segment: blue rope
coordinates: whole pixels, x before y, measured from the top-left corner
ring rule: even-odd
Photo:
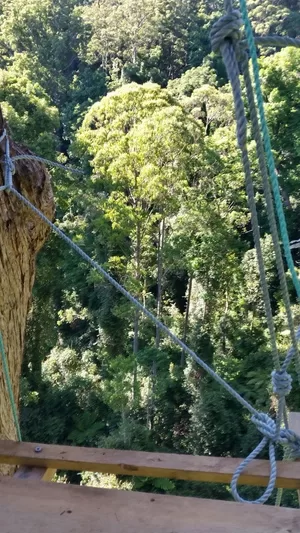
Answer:
[[[275,203],[285,255],[297,295],[299,301],[300,299],[300,282],[296,272],[290,248],[287,226],[281,199],[279,183],[272,150],[269,132],[265,115],[263,98],[261,86],[259,68],[257,55],[254,36],[249,17],[246,0],[239,0],[247,38],[250,53],[251,57],[254,76],[256,95],[264,144],[269,172],[274,196]]]

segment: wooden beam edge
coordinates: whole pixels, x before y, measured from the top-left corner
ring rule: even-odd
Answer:
[[[120,475],[156,477],[194,481],[214,482],[227,484],[231,482],[231,478],[242,459],[221,457],[193,456],[173,454],[166,454],[92,448],[85,448],[28,443],[18,443],[10,441],[0,441],[0,463],[49,469],[99,472]],[[266,486],[269,479],[269,462],[264,460],[255,460],[247,470],[240,476],[240,484]],[[277,487],[293,489],[300,489],[300,463],[277,462],[278,470]]]

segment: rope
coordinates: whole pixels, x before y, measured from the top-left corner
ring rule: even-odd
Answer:
[[[26,198],[12,187],[11,192],[49,226],[54,233],[55,233],[75,251],[80,256],[97,271],[112,285],[120,292],[140,311],[146,316],[178,346],[194,359],[205,371],[223,387],[244,407],[253,415],[259,415],[258,411],[232,388],[226,381],[222,378],[193,351],[174,334],[159,320],[118,282],[100,265],[87,254],[75,243],[58,227],[53,223],[37,208]]]
[[[6,129],[3,129],[3,131],[0,137],[0,143],[5,139],[6,135]],[[0,191],[1,191],[6,189],[6,185],[2,185],[4,186],[0,186]]]
[[[256,149],[262,180],[265,200],[266,200],[268,220],[272,238],[278,275],[285,308],[287,317],[288,325],[293,345],[295,349],[296,359],[296,368],[299,382],[300,380],[300,360],[299,353],[295,336],[295,330],[290,301],[287,283],[281,251],[276,221],[273,203],[272,193],[270,187],[262,139],[258,120],[251,79],[249,69],[247,56],[244,52],[243,56],[242,67],[250,112],[250,117],[252,125],[253,133],[256,145]]]
[[[10,376],[7,357],[5,351],[2,335],[0,332],[0,351],[5,381],[9,397],[14,422],[17,434],[18,441],[22,441],[22,439],[20,427],[17,413],[17,409],[15,400],[13,392],[12,384]]]
[[[245,27],[246,35],[251,57],[254,76],[255,88],[257,102],[265,150],[267,161],[274,197],[275,203],[285,255],[296,291],[298,299],[300,300],[300,282],[296,273],[292,256],[290,249],[288,232],[282,203],[281,199],[279,183],[273,155],[271,145],[270,137],[265,115],[262,91],[261,87],[258,61],[254,37],[249,17],[246,0],[239,0],[243,19]]]
[[[6,136],[6,129],[3,129],[3,131],[0,137],[0,143],[3,141]]]
[[[186,353],[192,357],[203,369],[244,407],[253,415],[259,417],[260,413],[238,393],[191,349],[174,334],[153,314],[145,307],[119,283],[100,265],[87,254],[75,243],[58,227],[50,220],[35,206],[12,186],[5,184],[5,188],[13,194],[30,209],[60,237],[65,242],[79,255],[96,270],[112,285],[120,292],[138,309],[146,316],[178,346]],[[11,159],[13,161],[24,159],[44,159],[37,156],[19,155]],[[7,165],[11,165],[8,160]]]
[[[231,490],[235,500],[244,503],[263,504],[269,499],[275,487],[277,474],[277,469],[275,453],[275,444],[278,443],[289,446],[289,456],[295,458],[300,456],[300,439],[295,433],[287,428],[281,429],[281,422],[284,417],[285,397],[291,390],[291,386],[292,382],[291,377],[286,371],[295,353],[294,347],[290,347],[284,362],[280,371],[272,371],[272,379],[273,391],[279,397],[276,421],[272,420],[269,416],[261,413],[258,418],[254,415],[251,419],[263,436],[263,438],[256,448],[242,461],[233,476],[231,483]],[[255,500],[250,502],[242,498],[239,493],[237,488],[239,477],[247,467],[261,452],[267,445],[269,450],[270,472],[268,486],[262,495]],[[296,333],[296,339],[298,343],[300,339],[300,327]]]
[[[259,226],[255,200],[255,195],[251,176],[251,172],[247,146],[247,124],[239,76],[239,68],[235,50],[235,45],[240,36],[240,27],[242,22],[238,11],[232,11],[223,16],[213,27],[211,34],[212,50],[220,50],[232,88],[237,126],[237,140],[242,153],[242,161],[244,170],[247,195],[251,218],[254,240],[258,263],[260,279],[272,349],[272,354],[275,368],[279,369],[280,365],[277,347],[275,330],[268,287],[264,265],[264,261],[261,247]],[[231,40],[227,39],[230,35]]]
[[[85,175],[86,173],[82,170],[67,166],[60,163],[49,160],[39,156],[26,154],[21,154],[23,155],[18,155],[11,158],[11,161],[14,162],[20,160],[35,160],[45,164],[48,165],[55,167],[60,168],[66,171],[69,171],[75,174]]]
[[[7,163],[6,158],[8,154],[12,175],[15,169],[14,164],[15,161],[24,160],[32,160],[40,162],[50,166],[55,167],[77,174],[82,175],[86,175],[86,172],[81,169],[79,169],[50,160],[36,155],[26,154],[17,155],[10,158],[9,155],[9,143],[6,147],[6,152],[5,159],[0,162],[5,164]],[[2,134],[0,137],[0,144],[5,138],[8,140],[7,131],[4,129]],[[0,191],[8,188],[5,186],[1,186]]]
[[[271,36],[255,36],[254,39],[255,45],[259,46],[272,47],[280,47],[292,46],[300,49],[300,39],[293,38],[285,36],[269,35]],[[248,40],[242,40],[239,45],[244,48],[248,48],[249,45]]]
[[[219,19],[214,25],[211,32],[211,40],[213,52],[220,50],[232,88],[237,126],[237,139],[241,152],[249,207],[251,215],[252,226],[266,315],[270,337],[275,370],[272,373],[272,382],[274,394],[278,396],[278,408],[276,420],[272,420],[269,416],[261,413],[258,418],[254,415],[251,419],[263,436],[262,440],[254,450],[241,462],[232,479],[231,488],[234,497],[237,501],[246,502],[238,493],[237,486],[240,475],[253,459],[255,459],[267,445],[269,450],[270,472],[268,485],[263,494],[251,503],[260,504],[265,503],[269,498],[275,486],[277,473],[276,468],[275,444],[279,442],[283,443],[291,434],[287,426],[281,430],[282,421],[286,422],[285,405],[285,398],[291,390],[292,377],[286,371],[295,354],[300,377],[297,341],[294,332],[294,328],[283,265],[272,201],[271,191],[267,185],[268,178],[256,109],[249,70],[244,67],[244,75],[251,115],[252,124],[254,131],[260,167],[262,175],[267,204],[273,208],[268,213],[272,236],[274,244],[276,261],[288,316],[288,320],[292,335],[292,347],[289,351],[281,368],[277,347],[275,330],[260,241],[260,234],[249,158],[247,146],[247,124],[239,76],[240,72],[238,60],[242,58],[243,67],[248,63],[245,52],[241,49],[240,44],[242,20],[239,11],[233,10],[231,0],[225,0],[226,14]],[[297,454],[300,449],[298,443]]]

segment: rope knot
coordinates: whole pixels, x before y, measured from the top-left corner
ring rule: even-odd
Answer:
[[[272,375],[272,383],[274,394],[275,394],[280,397],[283,397],[287,395],[291,392],[292,386],[292,378],[290,374],[284,370],[274,370],[271,375]]]
[[[241,37],[241,33],[240,29],[243,24],[240,12],[237,10],[231,10],[230,12],[223,16],[217,21],[213,25],[210,35],[212,50],[216,52],[220,50],[225,41],[228,41],[235,44],[239,41]]]
[[[264,437],[272,441],[276,441],[276,425],[275,421],[266,414],[264,413],[258,413],[257,415],[253,415],[251,418],[252,421],[256,426],[258,430],[263,436]]]

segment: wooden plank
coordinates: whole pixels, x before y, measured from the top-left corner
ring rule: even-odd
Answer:
[[[0,462],[15,465],[25,465],[66,470],[89,471],[137,476],[158,477],[196,481],[230,483],[233,474],[240,463],[241,459],[154,453],[103,449],[97,448],[85,448],[6,441],[0,441]],[[256,460],[252,462],[250,466],[240,477],[240,483],[261,486],[266,486],[269,478],[269,461]],[[300,463],[278,462],[278,470],[277,487],[296,489],[300,488]],[[39,452],[35,452],[36,447],[42,448]]]
[[[300,510],[237,503],[184,497],[138,493],[127,491],[109,490],[60,484],[38,482],[27,480],[19,480],[11,478],[1,478],[0,483],[0,533],[158,533],[300,533]]]
[[[53,478],[56,472],[56,469],[55,469],[40,467],[21,466],[15,472],[13,477],[19,479],[33,479],[43,481],[52,481]]]

